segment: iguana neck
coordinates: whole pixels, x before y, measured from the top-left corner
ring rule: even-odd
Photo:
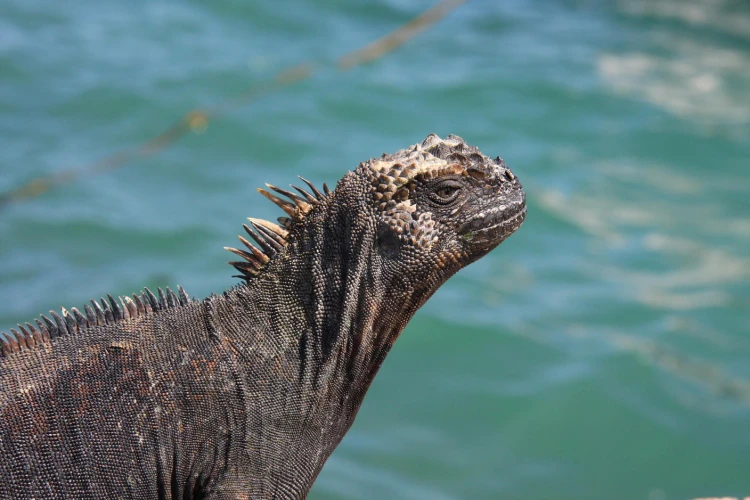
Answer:
[[[318,389],[347,400],[347,404],[357,408],[393,343],[417,309],[424,303],[445,278],[416,279],[398,272],[391,259],[399,258],[383,251],[378,240],[378,232],[370,217],[362,216],[348,204],[331,202],[309,218],[319,216],[327,224],[308,223],[298,228],[285,251],[272,261],[264,272],[232,292],[232,299],[242,304],[248,317],[259,325],[258,331],[276,332],[274,339],[262,339],[265,348],[273,350],[288,363],[298,363],[300,387]],[[250,333],[246,341],[256,343],[256,336]]]

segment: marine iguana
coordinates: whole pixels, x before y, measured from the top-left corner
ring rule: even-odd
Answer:
[[[245,282],[201,301],[190,300],[184,290],[143,294],[86,305],[83,313],[76,308],[20,326],[0,340],[0,498],[71,499],[197,499],[304,498],[330,454],[351,426],[367,390],[392,345],[416,310],[455,272],[489,252],[522,225],[526,212],[524,190],[500,157],[491,159],[453,134],[443,140],[432,133],[421,144],[362,163],[339,181],[335,189],[320,191],[303,178],[309,189],[295,188],[298,194],[272,186],[258,190],[288,214],[276,224],[253,218],[244,228],[257,245],[240,236],[246,250],[227,248],[243,260],[231,263]]]

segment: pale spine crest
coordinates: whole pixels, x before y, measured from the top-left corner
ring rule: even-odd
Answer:
[[[228,262],[242,274],[234,276],[247,280],[258,275],[261,271],[288,243],[289,231],[297,224],[303,222],[305,218],[321,200],[330,194],[328,186],[324,183],[322,192],[306,179],[298,177],[306,184],[310,191],[297,186],[291,186],[298,194],[266,183],[267,188],[289,199],[284,199],[271,193],[265,189],[259,188],[258,192],[280,207],[290,217],[278,217],[279,224],[260,219],[248,218],[250,225],[243,224],[243,228],[257,246],[240,234],[238,238],[246,250],[230,247],[223,247],[243,259],[242,261],[234,261]]]

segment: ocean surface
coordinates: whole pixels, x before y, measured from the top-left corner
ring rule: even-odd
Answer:
[[[340,72],[328,62],[391,31],[431,6],[427,0],[261,2],[176,0],[84,1],[4,0],[0,2],[0,192],[9,192],[32,180],[88,165],[157,135],[190,110],[220,103],[302,61],[316,61],[318,70],[306,81],[270,92],[252,102],[232,101],[226,114],[203,124],[160,153],[75,178],[37,196],[0,207],[0,331],[54,308],[83,305],[91,296],[129,294],[145,286],[182,285],[197,298],[235,285],[224,246],[234,244],[246,216],[274,218],[281,212],[254,191],[265,182],[286,186],[299,175],[330,185],[361,161],[421,141],[429,132],[460,135],[489,155],[501,155],[526,187],[529,206],[526,224],[503,245],[450,280],[411,321],[378,375],[351,430],[324,468],[310,499],[671,499],[750,495],[750,3],[744,0],[470,1],[404,46],[367,65]]]

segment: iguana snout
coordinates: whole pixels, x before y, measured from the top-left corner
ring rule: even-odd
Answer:
[[[526,218],[526,206],[525,193],[516,176],[507,168],[502,160],[498,157],[494,161],[497,165],[487,167],[496,175],[488,176],[483,183],[474,182],[472,187],[473,195],[465,210],[464,220],[457,228],[458,235],[469,245],[477,250],[486,252],[495,247],[519,228]]]

